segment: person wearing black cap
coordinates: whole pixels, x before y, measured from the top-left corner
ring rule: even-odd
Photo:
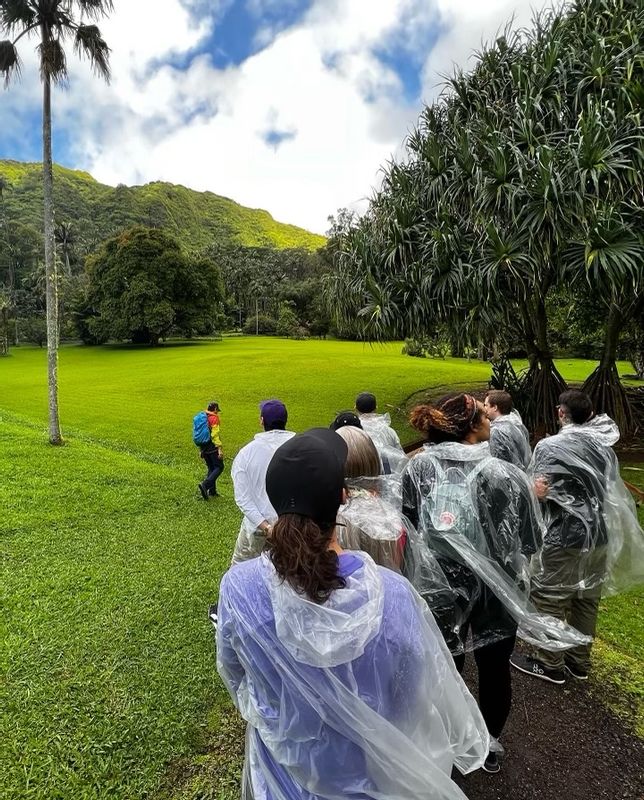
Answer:
[[[234,459],[231,470],[235,500],[243,516],[231,563],[237,563],[256,556],[262,551],[269,528],[277,516],[266,493],[265,484],[266,471],[274,452],[295,434],[285,429],[288,418],[288,412],[283,402],[277,399],[272,399],[260,403],[260,424],[263,430],[254,437],[252,441],[243,447]]]
[[[278,517],[270,533],[262,556],[231,567],[222,580],[219,598],[217,642],[217,668],[248,727],[242,797],[311,800],[345,797],[431,797],[435,800],[464,800],[464,795],[450,778],[453,765],[466,773],[482,765],[490,743],[480,712],[458,673],[428,608],[404,578],[374,563],[366,553],[343,551],[335,534],[335,519],[345,495],[343,475],[348,446],[334,431],[318,428],[293,437],[275,452],[266,473],[266,491]]]
[[[343,427],[348,426],[362,428],[362,425],[357,415],[351,411],[343,411],[338,413],[333,421],[329,426],[331,430],[336,431]]]

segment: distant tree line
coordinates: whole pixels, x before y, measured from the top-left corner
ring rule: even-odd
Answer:
[[[283,249],[214,243],[203,250],[189,250],[164,228],[134,226],[111,236],[103,242],[88,241],[72,222],[56,222],[56,275],[59,339],[78,340],[94,345],[114,341],[155,344],[171,336],[207,336],[228,331],[277,335],[295,338],[324,337],[334,332],[324,299],[323,284],[332,264],[324,249],[314,252],[301,248]],[[0,339],[3,351],[20,342],[46,343],[45,288],[41,232],[13,218],[5,206],[0,205]],[[3,183],[4,192],[11,189]]]

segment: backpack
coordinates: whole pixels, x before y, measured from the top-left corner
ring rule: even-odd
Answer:
[[[207,444],[211,441],[211,434],[208,422],[208,418],[205,411],[201,411],[193,417],[193,441],[195,445],[199,446]]]

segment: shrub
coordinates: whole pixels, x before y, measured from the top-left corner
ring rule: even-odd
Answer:
[[[426,356],[426,346],[424,341],[412,338],[407,338],[401,352],[403,355],[407,355],[412,357],[425,358]]]
[[[299,321],[291,303],[285,302],[280,305],[279,315],[277,323],[277,335],[289,337],[294,336],[295,331],[299,328]]]
[[[257,333],[266,335],[275,334],[277,330],[277,323],[273,318],[267,315],[259,314],[261,315],[248,317],[242,329],[245,334],[253,334]]]

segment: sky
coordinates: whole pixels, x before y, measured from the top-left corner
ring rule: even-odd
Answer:
[[[467,70],[474,50],[493,38],[512,17],[516,26],[525,25],[546,2],[519,0],[115,0],[113,14],[99,25],[111,49],[112,80],[108,86],[70,52],[68,85],[56,89],[53,96],[54,160],[67,167],[86,170],[102,183],[130,185],[162,180],[229,197],[248,207],[267,209],[275,218],[322,234],[329,228],[328,217],[344,206],[361,212],[379,182],[381,166],[402,154],[405,136],[413,127],[424,104],[438,97],[443,77],[457,65]],[[22,39],[18,45],[23,64],[21,76],[0,93],[0,158],[35,161],[41,158],[41,96],[34,40]]]

